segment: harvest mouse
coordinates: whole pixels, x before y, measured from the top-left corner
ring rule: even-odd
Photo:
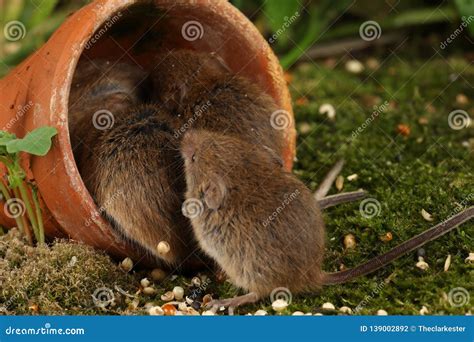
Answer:
[[[264,145],[275,151],[277,154],[281,154],[284,143],[283,131],[279,125],[289,124],[291,118],[288,113],[279,109],[274,100],[255,84],[246,78],[233,73],[223,60],[215,54],[198,52],[187,50],[176,50],[158,55],[155,60],[156,67],[152,74],[153,86],[153,100],[163,104],[176,118],[173,122],[176,135],[181,136],[189,128],[198,128],[235,135],[245,140]]]
[[[473,206],[428,230],[401,244],[388,252],[352,269],[334,273],[327,273],[322,270],[324,251],[325,228],[319,205],[308,188],[292,174],[273,166],[274,160],[268,150],[257,147],[253,144],[234,137],[202,130],[188,131],[182,141],[181,150],[184,159],[187,190],[185,199],[200,202],[200,213],[191,217],[191,223],[200,246],[227,274],[232,283],[248,292],[243,296],[210,302],[210,306],[237,306],[255,301],[270,294],[276,287],[286,287],[293,293],[297,293],[318,290],[322,285],[342,283],[377,270],[397,258],[446,233],[474,216]]]
[[[116,231],[137,247],[156,257],[157,261],[161,260],[163,265],[175,267],[195,263],[196,246],[189,223],[181,213],[181,204],[185,186],[182,174],[182,162],[179,152],[179,142],[174,136],[168,120],[170,116],[158,105],[140,105],[143,100],[145,74],[135,67],[125,64],[117,64],[111,68],[104,75],[96,69],[97,65],[105,67],[104,62],[94,61],[79,66],[75,74],[70,97],[71,139],[77,164],[86,186],[105,217]],[[156,247],[161,241],[165,248],[159,252]],[[93,117],[97,112],[104,117]]]

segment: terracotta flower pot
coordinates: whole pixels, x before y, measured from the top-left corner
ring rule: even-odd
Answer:
[[[114,61],[123,60],[139,63],[146,69],[150,69],[153,54],[165,48],[187,48],[216,53],[236,72],[252,80],[275,99],[281,109],[292,115],[290,97],[278,61],[268,44],[248,19],[225,0],[159,0],[143,2],[128,0],[103,0],[94,2],[75,13],[60,27],[46,44],[0,81],[0,128],[14,133],[20,137],[37,127],[48,125],[59,129],[51,150],[45,157],[23,156],[23,165],[30,179],[35,179],[39,189],[44,213],[46,234],[50,237],[67,237],[106,250],[113,255],[137,257],[131,247],[120,240],[114,233],[108,223],[101,218],[100,213],[84,185],[75,163],[69,137],[68,122],[68,96],[72,78],[79,59],[101,57]],[[283,156],[287,170],[291,168],[295,150],[295,131],[292,119],[290,123],[284,127],[288,143]],[[0,224],[11,228],[16,222],[7,216],[4,210],[0,210]]]

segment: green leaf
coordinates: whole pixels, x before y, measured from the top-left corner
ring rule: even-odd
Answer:
[[[474,37],[474,23],[471,18],[469,17],[474,16],[474,0],[455,0],[456,7],[463,18],[463,21],[467,23],[470,35]]]
[[[10,153],[26,152],[34,155],[41,156],[45,156],[51,147],[51,138],[57,134],[57,129],[53,127],[45,126],[36,129],[30,132],[22,139],[15,139],[10,141],[6,144],[7,152]]]
[[[12,140],[16,139],[16,136],[13,134],[6,131],[0,130],[0,146],[6,146],[7,143]]]

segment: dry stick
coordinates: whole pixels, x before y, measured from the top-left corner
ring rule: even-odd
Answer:
[[[318,200],[321,209],[325,209],[334,206],[344,203],[359,200],[365,197],[366,197],[367,193],[363,190],[357,190],[359,191],[347,192],[329,196],[327,196]]]
[[[344,160],[339,160],[328,173],[323,180],[316,191],[315,190],[314,196],[318,201],[326,196],[335,180],[341,171],[343,167],[344,163]]]
[[[346,39],[337,41],[332,43],[322,44],[310,49],[303,55],[299,61],[306,61],[310,60],[330,57],[348,53],[353,51],[362,50],[370,47],[384,45],[392,44],[403,40],[404,36],[400,34],[388,34],[386,35],[382,35],[379,39],[372,41],[367,41],[360,39],[355,40],[353,39]]]

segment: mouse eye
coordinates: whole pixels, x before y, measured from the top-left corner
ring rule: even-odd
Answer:
[[[194,153],[191,158],[192,162],[195,162],[197,159],[197,157],[195,153]]]

